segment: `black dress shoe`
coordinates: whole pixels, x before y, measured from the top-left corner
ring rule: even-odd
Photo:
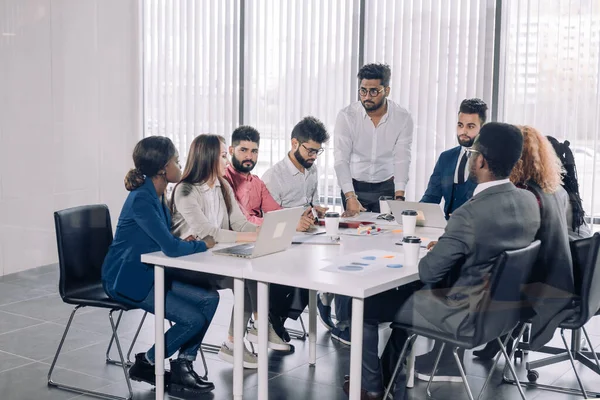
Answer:
[[[129,369],[129,373],[130,379],[135,381],[144,382],[154,385],[156,384],[155,366],[149,363],[146,358],[144,353],[139,353],[135,355],[135,362]],[[169,386],[171,377],[171,373],[169,371],[165,371],[165,387]]]
[[[494,358],[501,350],[497,340],[489,341],[484,348],[480,350],[473,351],[474,356],[484,360],[490,360]],[[511,353],[514,340],[512,336],[507,343],[506,347],[507,355]],[[502,336],[501,339],[503,343],[507,336]]]
[[[369,392],[364,389],[361,389],[361,400],[383,400],[384,393],[382,392]],[[347,380],[344,383],[343,388],[344,392],[348,395],[349,395],[349,388],[350,382],[351,381]]]
[[[187,391],[199,394],[203,393],[207,393],[213,390],[215,387],[212,382],[202,380],[193,369],[193,362],[185,359],[170,360],[171,370],[171,380],[170,387],[172,391]]]

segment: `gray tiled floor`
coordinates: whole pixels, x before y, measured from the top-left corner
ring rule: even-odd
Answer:
[[[57,291],[58,272],[57,266],[51,265],[0,278],[0,400],[65,399],[85,399],[89,397],[47,387],[47,375],[49,367],[72,308],[61,301]],[[270,353],[270,400],[347,399],[341,387],[349,366],[349,348],[331,340],[327,332],[318,325],[317,365],[313,368],[308,366],[308,342],[294,340],[295,354],[282,356],[276,353]],[[106,310],[83,309],[78,311],[56,368],[55,380],[123,396],[126,387],[121,368],[104,363],[104,356],[111,332]],[[215,382],[216,390],[202,399],[231,399],[232,368],[212,354],[206,354],[211,380]],[[232,304],[232,295],[225,292],[214,320],[204,342],[218,344],[225,338]],[[577,382],[569,364],[566,362],[539,370],[541,383],[555,383],[577,388]],[[492,363],[473,360],[468,352],[465,361],[468,378],[474,392],[480,389]],[[120,329],[123,349],[128,349],[142,314],[139,310],[125,313]],[[498,370],[484,397],[490,399],[516,399],[518,395],[516,387],[501,384]],[[433,395],[439,399],[467,399],[462,384],[433,384]],[[153,342],[154,328],[153,319],[148,317],[133,352],[145,351]],[[246,370],[244,383],[245,399],[257,399],[257,377],[255,371]],[[526,389],[527,398],[558,400],[582,397]],[[154,393],[149,385],[133,382],[134,398],[139,400],[154,399]],[[579,367],[586,386],[591,390],[600,391],[600,380],[593,372]],[[406,399],[425,399],[425,383],[418,381],[415,388],[407,391]],[[594,343],[600,346],[600,317],[590,322],[588,329]],[[430,342],[422,341],[417,343],[418,353],[426,351]],[[550,344],[557,345],[562,343],[557,335]],[[198,361],[195,369],[202,371],[202,363]],[[298,324],[291,320],[290,327],[300,328]],[[535,359],[541,356],[531,353],[528,358]],[[519,365],[519,370],[523,375],[523,368]]]

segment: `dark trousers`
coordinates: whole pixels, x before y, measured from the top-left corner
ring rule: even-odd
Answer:
[[[423,287],[422,282],[418,281],[365,299],[364,306],[364,316],[362,362],[362,388],[370,392],[382,392],[384,387],[388,383],[403,346],[408,336],[406,332],[402,330],[394,329],[380,360],[378,356],[378,325],[381,323],[394,321],[396,314],[399,309],[413,293]]]
[[[385,181],[376,183],[361,182],[353,179],[353,187],[359,201],[368,212],[380,213],[379,196],[395,196],[395,187],[393,177]],[[344,209],[346,208],[346,200],[343,191],[341,196]]]

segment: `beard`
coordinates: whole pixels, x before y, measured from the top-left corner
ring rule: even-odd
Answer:
[[[310,159],[306,159],[301,155],[300,150],[300,146],[294,153],[294,155],[297,161],[306,169],[310,169],[314,163],[314,160]]]
[[[232,155],[232,165],[237,172],[247,173],[251,172],[255,166],[255,162],[251,160],[245,160],[241,162],[234,156],[236,155]],[[250,165],[247,164],[249,163]]]
[[[382,107],[383,106],[385,101],[385,97],[378,103],[376,103],[371,100],[367,100],[363,101],[361,99],[361,103],[365,109],[367,111],[372,112],[370,111],[375,111]]]
[[[456,137],[460,145],[461,146],[469,148],[473,145],[475,138],[471,138],[465,135],[461,135]],[[460,138],[463,137],[463,136],[468,138],[469,139]]]

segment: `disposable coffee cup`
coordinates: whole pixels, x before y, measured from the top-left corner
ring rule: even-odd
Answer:
[[[328,236],[335,237],[339,236],[339,228],[340,214],[336,212],[326,212],[325,215],[325,219],[326,235]]]
[[[402,241],[404,254],[404,264],[408,267],[415,267],[418,265],[420,248],[421,244],[421,239],[416,236],[404,236]]]
[[[382,214],[391,214],[391,211],[389,207],[388,201],[390,200],[394,200],[394,196],[380,196],[379,198],[380,212]]]
[[[402,213],[402,218],[403,232],[404,236],[414,236],[416,227],[417,217],[418,214],[416,210],[404,210]]]

